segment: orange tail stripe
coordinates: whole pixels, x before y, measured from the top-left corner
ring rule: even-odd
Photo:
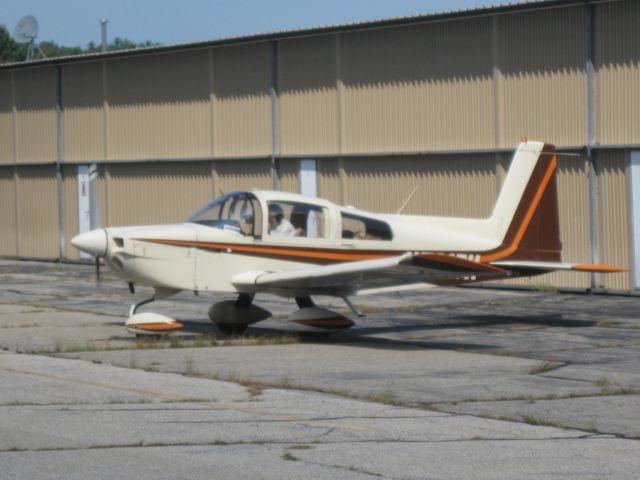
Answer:
[[[507,248],[491,255],[483,256],[480,259],[481,262],[490,262],[507,257],[515,252],[518,248],[521,240],[525,233],[543,195],[550,181],[557,166],[557,156],[553,155],[548,167],[525,216],[519,228],[511,245]]]

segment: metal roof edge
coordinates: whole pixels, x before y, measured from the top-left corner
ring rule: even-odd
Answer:
[[[614,2],[619,0],[523,0],[499,5],[414,15],[342,24],[295,29],[220,38],[176,44],[154,46],[107,52],[90,53],[0,64],[0,71],[14,69],[30,68],[60,64],[81,62],[149,54],[158,54],[188,50],[273,41],[291,38],[296,38],[377,29],[403,25],[411,25],[497,14],[516,13],[521,11]]]

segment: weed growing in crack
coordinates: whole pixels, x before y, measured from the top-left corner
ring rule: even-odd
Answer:
[[[531,414],[521,414],[521,420],[528,424],[538,426],[546,426],[558,428],[566,429],[567,427],[558,422],[545,419],[536,416]]]
[[[292,454],[292,453],[288,451],[284,451],[281,458],[287,461],[299,461],[300,459]]]
[[[186,357],[184,360],[184,367],[183,374],[187,376],[199,377],[202,376],[195,366],[194,361],[192,357]]]
[[[558,293],[558,289],[555,285],[548,283],[531,283],[530,286],[533,290],[542,293],[552,294],[556,294]]]
[[[532,375],[536,375],[542,373],[554,370],[561,367],[563,365],[559,362],[549,361],[545,360],[530,369],[528,373]]]
[[[297,445],[294,445],[290,447],[289,446],[289,450],[305,450],[312,449],[316,448],[312,445],[306,444],[301,444]]]
[[[593,382],[594,385],[600,388],[602,393],[608,393],[610,385],[611,385],[609,380],[605,378],[601,378]]]

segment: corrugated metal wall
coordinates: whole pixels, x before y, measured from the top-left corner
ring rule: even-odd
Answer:
[[[322,36],[317,37],[279,42],[278,49],[278,112],[280,117],[279,132],[280,154],[330,154],[338,151],[338,126],[336,72],[336,36]]]
[[[78,194],[77,169],[76,165],[65,165],[62,174],[63,198],[65,257],[68,259],[75,260],[79,259],[79,253],[77,249],[70,244],[70,240],[79,233]]]
[[[591,263],[590,252],[589,188],[588,183],[588,165],[587,160],[584,156],[576,157],[570,157],[559,155],[558,160],[557,186],[558,190],[558,202],[560,218],[560,237],[563,248],[563,261],[586,264]],[[591,281],[589,274],[564,272],[548,275],[548,281],[558,286],[564,287],[589,288]]]
[[[597,176],[598,201],[597,206],[597,234],[598,260],[602,263],[614,265],[632,266],[630,255],[632,248],[630,238],[629,180],[627,174],[629,163],[629,155],[627,151],[598,152],[595,164]],[[599,276],[599,286],[614,289],[626,289],[631,288],[631,277],[629,273],[618,273]]]
[[[270,59],[269,44],[265,42],[256,44],[216,48],[212,49],[214,150],[217,157],[229,157],[267,155],[271,153]]]
[[[16,200],[16,183],[14,177],[15,167],[0,167],[0,204],[3,208],[0,208],[0,255],[7,256],[13,256],[17,255],[17,220],[16,215],[17,209]]]
[[[340,170],[341,159],[329,158],[322,158],[317,161],[318,189],[318,195],[321,197],[340,204],[347,204],[346,200],[343,198],[341,185]]]
[[[267,159],[258,159],[254,160],[238,160],[216,161],[215,168],[218,180],[216,186],[215,196],[239,190],[250,190],[254,188],[261,189],[270,189],[272,185],[270,166],[270,161]]]
[[[55,81],[55,69],[52,67],[18,69],[14,73],[14,97],[16,112],[16,154],[18,163],[52,162],[56,159]]]
[[[494,139],[491,21],[489,17],[345,34],[341,35],[340,80],[344,85],[344,96],[341,100],[343,112],[342,122],[344,151],[350,153],[421,151],[493,147]]]
[[[295,159],[280,159],[279,165],[280,191],[299,193],[300,189],[299,168],[299,160]],[[272,188],[270,186],[266,188]]]
[[[597,140],[603,144],[636,144],[640,143],[640,74],[640,2],[633,0],[597,5],[595,15],[596,31],[606,33],[595,36],[596,100],[596,122]]]
[[[208,50],[196,50],[158,55],[151,55],[106,61],[106,99],[108,106],[107,118],[108,158],[114,160],[182,158],[209,157],[211,152],[211,143]]]
[[[109,185],[110,183],[109,164],[100,164],[98,170],[98,193],[100,209],[100,223],[101,227],[116,226],[111,222],[111,218],[109,204]]]
[[[498,54],[497,65],[499,70],[500,112],[499,146],[510,148],[523,135],[561,146],[566,145],[573,146],[585,144],[587,131],[586,118],[586,97],[584,9],[580,7],[536,11],[498,16]]]
[[[19,238],[17,255],[24,257],[32,257],[53,259],[59,257],[59,234],[55,166],[45,165],[41,166],[23,166],[17,167],[17,190],[18,234]]]
[[[0,72],[0,164],[15,163],[14,154],[13,108],[12,81],[12,72]]]
[[[402,213],[411,214],[478,217],[486,217],[490,214],[496,199],[495,155],[490,155],[441,156],[405,158],[345,159],[344,168],[346,175],[345,203],[367,210],[389,213],[396,213],[414,191]]]
[[[63,113],[63,144],[65,161],[93,161],[106,160],[104,92],[103,72],[104,62],[90,62],[66,65],[62,66],[61,83],[61,94],[64,106]]]
[[[108,166],[108,225],[138,225],[177,222],[183,221],[187,216],[212,198],[210,162],[163,162],[161,163],[140,163],[112,164]]]

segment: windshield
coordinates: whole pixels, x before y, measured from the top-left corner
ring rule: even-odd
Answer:
[[[256,222],[255,213],[260,211],[258,201],[252,194],[244,192],[236,192],[225,195],[214,200],[198,210],[192,215],[185,220],[189,223],[195,223],[219,229],[240,235],[245,235],[258,236],[257,228],[259,228],[260,222]]]

